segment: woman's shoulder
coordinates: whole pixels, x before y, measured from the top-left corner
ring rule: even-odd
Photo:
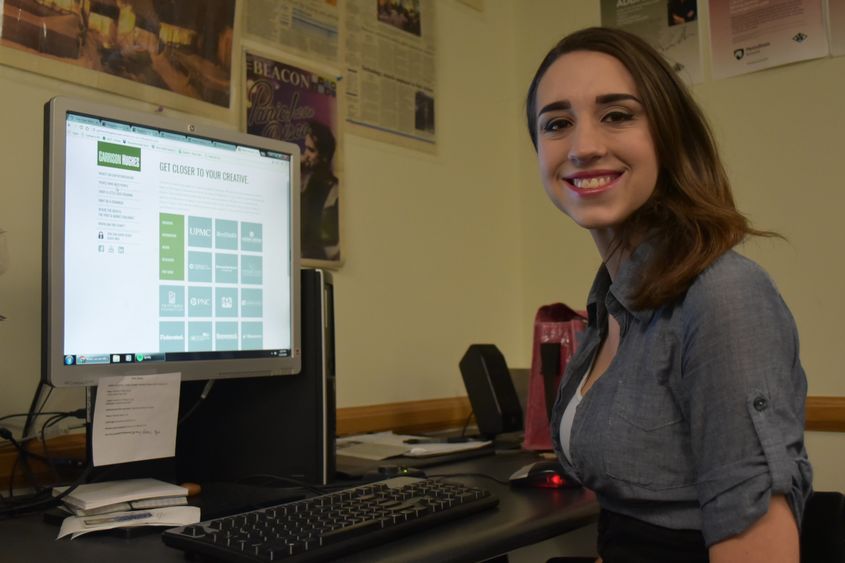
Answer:
[[[780,295],[770,275],[757,263],[733,250],[729,250],[721,256],[697,276],[687,292],[684,300],[687,305],[695,307],[716,307],[733,306],[740,302],[744,303],[775,298],[780,299]]]

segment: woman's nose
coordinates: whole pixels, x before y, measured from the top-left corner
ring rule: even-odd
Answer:
[[[572,135],[570,137],[571,143],[568,155],[570,161],[576,164],[581,165],[591,162],[600,158],[606,154],[606,147],[599,128],[593,124],[582,122],[576,125]]]

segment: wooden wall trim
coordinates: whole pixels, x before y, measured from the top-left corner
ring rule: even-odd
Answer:
[[[460,397],[393,403],[369,406],[341,408],[337,410],[337,434],[342,436],[359,433],[392,430],[402,433],[420,433],[462,427],[471,413],[468,398]],[[845,432],[845,397],[810,396],[806,403],[806,431]],[[84,460],[85,454],[85,438],[83,434],[72,434],[48,440],[50,456]],[[0,487],[7,488],[10,474],[17,456],[16,450],[9,445],[0,447]],[[37,477],[45,482],[50,479],[49,468],[33,459],[32,464]],[[16,474],[16,485],[24,486],[19,470]],[[43,448],[34,443],[31,450],[43,454]]]
[[[811,431],[822,431],[845,432],[845,397],[809,396],[806,402],[806,414],[805,429]]]
[[[394,430],[400,433],[429,432],[449,428],[461,427],[466,423],[471,411],[470,405],[467,397],[448,398],[394,403],[357,407],[337,408],[337,434],[341,436],[367,432]]]

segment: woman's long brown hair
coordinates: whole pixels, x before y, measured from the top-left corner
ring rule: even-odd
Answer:
[[[749,236],[780,236],[775,233],[754,229],[746,217],[736,209],[727,176],[718,154],[712,134],[702,112],[684,85],[662,56],[643,40],[628,32],[606,28],[587,28],[568,35],[549,51],[539,67],[529,88],[526,103],[527,126],[533,143],[537,149],[536,96],[539,83],[550,65],[562,55],[575,51],[591,51],[604,53],[618,59],[632,75],[647,114],[659,165],[658,181],[652,197],[618,228],[613,248],[619,250],[636,238],[647,237],[655,251],[643,272],[633,296],[635,308],[654,308],[672,301],[684,294],[696,277],[724,253]]]

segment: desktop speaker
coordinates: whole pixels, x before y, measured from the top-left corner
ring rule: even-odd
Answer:
[[[180,428],[177,443],[177,458],[183,478],[196,482],[237,482],[258,475],[270,475],[321,484],[332,482],[335,474],[335,437],[336,431],[333,285],[330,273],[317,269],[303,269],[301,290],[302,370],[298,375],[218,380],[206,399]],[[182,404],[190,405],[199,395],[204,382],[184,382]],[[276,485],[285,486],[280,480]]]
[[[511,378],[504,356],[494,344],[472,344],[461,359],[459,366],[480,433],[484,436],[490,438],[500,434],[522,430],[523,417],[518,397]]]

